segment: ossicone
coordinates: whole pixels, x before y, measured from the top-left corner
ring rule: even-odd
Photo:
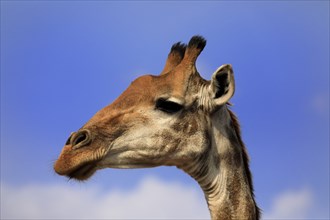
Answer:
[[[190,64],[195,65],[197,58],[202,51],[206,45],[206,41],[202,36],[196,35],[197,36],[193,36],[190,40],[187,47],[184,58],[184,62]]]
[[[189,48],[195,48],[200,50],[200,52],[203,50],[206,45],[206,41],[202,36],[196,35],[192,37],[189,42],[188,47]]]
[[[166,61],[165,67],[164,68],[160,75],[165,74],[166,74],[170,72],[180,64],[181,68],[182,67],[184,66],[189,68],[190,70],[192,66],[195,66],[195,61],[196,63],[197,58],[202,51],[206,45],[206,41],[203,37],[199,35],[194,35],[190,40],[187,46],[185,43],[178,42],[172,45],[170,52]]]
[[[183,58],[186,50],[187,45],[180,42],[178,42],[172,45],[170,52],[166,61],[165,67],[161,73],[161,75],[169,72],[173,69],[178,65],[179,65]]]

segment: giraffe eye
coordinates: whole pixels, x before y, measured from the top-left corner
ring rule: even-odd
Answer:
[[[175,102],[166,100],[162,98],[161,98],[156,101],[156,109],[167,113],[171,114],[175,113],[179,111],[183,108],[183,106]]]

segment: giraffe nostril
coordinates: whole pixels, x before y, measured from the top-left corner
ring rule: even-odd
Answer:
[[[87,139],[87,138],[86,134],[82,133],[80,134],[78,134],[78,135],[75,139],[73,143],[73,145],[76,145],[82,142]]]
[[[91,136],[89,131],[87,130],[82,130],[75,133],[71,136],[67,142],[67,143],[69,142],[70,143],[71,142],[73,148],[77,149],[78,148],[85,146],[91,142]]]

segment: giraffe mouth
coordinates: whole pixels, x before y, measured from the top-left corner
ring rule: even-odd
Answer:
[[[66,175],[68,177],[71,179],[82,180],[86,180],[90,177],[96,172],[97,168],[97,162],[93,161],[95,162],[90,162],[84,163],[79,166]]]

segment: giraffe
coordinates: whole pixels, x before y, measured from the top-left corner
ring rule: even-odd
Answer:
[[[192,36],[188,44],[179,43],[173,44],[162,71],[159,75],[145,75],[137,78],[131,84],[114,102],[99,111],[78,131],[71,134],[54,165],[55,173],[77,180],[85,180],[92,176],[97,170],[105,168],[143,168],[161,166],[175,166],[188,174],[197,181],[204,193],[210,213],[211,219],[247,219],[256,220],[260,218],[260,211],[255,201],[247,151],[242,140],[238,119],[230,109],[229,99],[234,95],[235,87],[233,69],[230,64],[221,65],[213,74],[211,80],[204,80],[199,74],[196,68],[196,61],[206,44],[206,40],[201,36]]]

